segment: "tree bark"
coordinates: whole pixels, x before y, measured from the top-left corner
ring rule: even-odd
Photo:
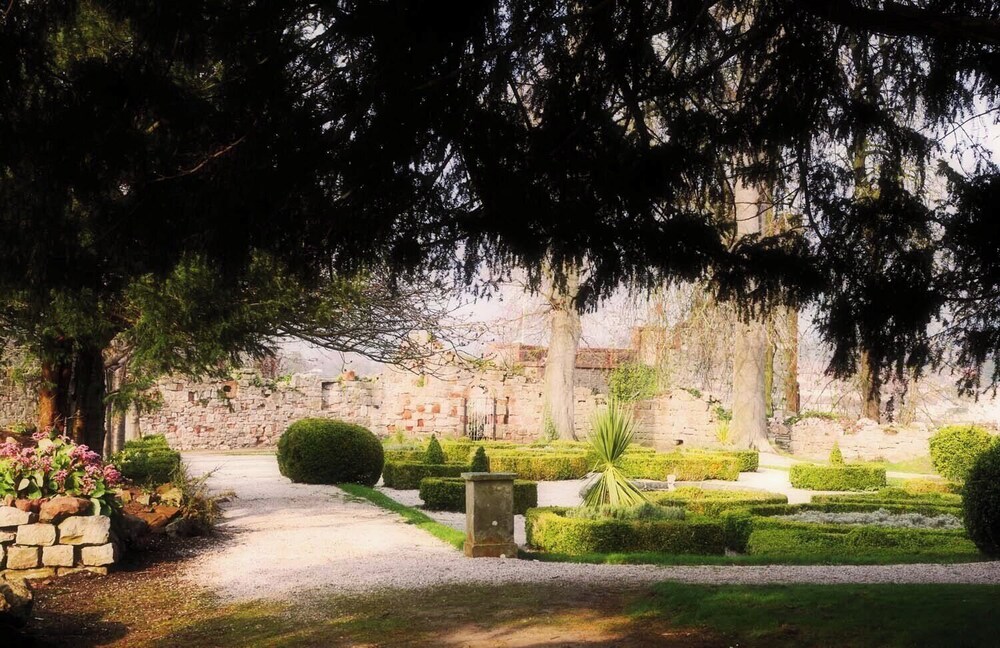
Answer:
[[[786,370],[784,384],[784,405],[785,411],[794,414],[799,414],[801,407],[800,387],[798,379],[798,310],[793,308],[786,308],[785,313],[786,329],[785,362]]]
[[[93,450],[100,452],[104,450],[105,424],[105,409],[104,396],[106,391],[103,352],[101,348],[87,346],[80,349],[75,355],[73,378],[74,387],[73,412],[71,431],[71,436],[75,442],[85,444]]]
[[[861,416],[881,423],[881,386],[877,368],[872,365],[869,353],[862,349],[859,365],[859,377],[862,403]]]
[[[730,429],[735,444],[739,447],[754,449],[771,449],[767,436],[766,369],[768,346],[766,322],[757,317],[747,322],[739,322],[735,330],[733,372],[733,416]],[[764,191],[739,181],[733,187],[733,195],[738,237],[763,232],[764,220],[768,207]]]
[[[41,386],[39,390],[37,430],[48,432],[53,429],[65,430],[70,414],[70,389],[72,373],[72,367],[64,353],[60,350],[44,358],[41,363]]]
[[[547,353],[544,376],[543,414],[552,425],[560,439],[576,439],[575,429],[574,396],[576,357],[581,334],[581,323],[575,300],[579,291],[579,271],[574,268],[567,268],[565,286],[559,286],[554,280],[548,297],[550,304],[550,340]]]

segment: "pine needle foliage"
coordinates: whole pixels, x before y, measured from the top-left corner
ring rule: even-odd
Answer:
[[[595,468],[600,474],[594,485],[587,493],[584,499],[584,505],[588,507],[611,506],[635,506],[647,501],[645,497],[621,469],[620,463],[634,436],[635,424],[631,414],[621,402],[611,399],[606,408],[596,413],[592,423],[592,429],[589,440],[598,459]]]

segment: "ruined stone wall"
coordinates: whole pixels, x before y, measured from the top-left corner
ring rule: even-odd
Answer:
[[[33,424],[37,418],[37,397],[29,390],[6,379],[0,379],[0,429],[11,429],[21,425]]]
[[[772,441],[779,447],[800,457],[826,461],[834,444],[838,445],[845,459],[849,461],[873,460],[900,461],[929,455],[929,439],[938,428],[924,424],[915,424],[907,426],[885,424],[881,425],[867,419],[854,421],[844,420],[830,420],[819,418],[805,418],[790,426],[772,423],[770,434]]]

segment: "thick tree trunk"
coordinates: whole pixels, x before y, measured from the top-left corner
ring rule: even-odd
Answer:
[[[551,424],[560,439],[575,439],[574,394],[576,357],[581,334],[581,323],[575,300],[579,290],[579,275],[577,269],[566,269],[566,286],[560,287],[554,281],[549,295],[551,335],[545,364],[543,409],[544,415]]]
[[[104,396],[106,391],[103,350],[99,348],[86,347],[76,352],[73,376],[74,389],[73,416],[70,436],[78,443],[82,443],[99,452],[104,450],[105,424],[105,409]]]
[[[64,431],[71,413],[70,402],[70,389],[72,373],[72,367],[62,353],[57,353],[57,359],[46,358],[41,361],[41,386],[39,390],[37,427],[41,431],[49,431],[55,428]]]
[[[872,365],[869,353],[863,350],[860,355],[859,370],[859,378],[862,404],[861,411],[861,416],[881,423],[881,388],[880,379],[877,368]]]
[[[801,406],[800,386],[798,379],[798,311],[793,308],[787,308],[785,313],[786,331],[785,359],[784,402],[785,411],[794,414],[799,414]]]
[[[748,322],[738,322],[735,331],[733,373],[733,416],[730,429],[734,443],[739,447],[770,450],[770,445],[767,437],[766,372],[768,345],[766,321],[755,319]],[[761,233],[763,229],[764,219],[768,207],[764,192],[754,187],[738,182],[733,189],[733,194],[738,236]]]

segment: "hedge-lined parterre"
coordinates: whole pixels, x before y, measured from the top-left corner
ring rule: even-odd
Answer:
[[[446,478],[428,477],[420,480],[419,487],[419,494],[424,503],[424,509],[457,512],[465,512],[466,504],[466,484],[464,479],[458,478]],[[537,482],[525,480],[515,480],[513,493],[514,507],[514,514],[523,515],[528,509],[537,507],[538,498],[537,491]]]
[[[627,475],[633,478],[665,480],[673,473],[678,481],[699,481],[713,479],[735,481],[739,478],[740,466],[739,461],[736,457],[727,455],[703,453],[684,454],[677,452],[673,453],[637,454],[626,454],[621,463],[621,467]]]
[[[574,555],[594,553],[641,552],[657,552],[679,554],[718,555],[726,551],[726,527],[721,518],[690,517],[682,520],[648,520],[588,519],[568,517],[566,507],[531,508],[526,514],[526,533],[528,546],[547,552]]]
[[[494,451],[487,450],[490,472],[513,472],[523,479],[539,481],[548,481],[578,479],[588,474],[595,463],[585,453],[579,453],[498,450]]]
[[[792,487],[813,490],[838,491],[863,491],[876,490],[886,486],[886,471],[884,467],[862,464],[830,465],[795,464],[790,468],[789,477]]]
[[[386,487],[401,490],[411,490],[419,488],[421,480],[430,477],[460,477],[462,472],[469,472],[469,464],[463,463],[428,464],[421,462],[403,462],[391,461],[385,463],[382,474],[383,482]]]
[[[652,503],[668,506],[679,506],[692,513],[701,515],[716,516],[727,510],[744,509],[751,506],[787,504],[787,496],[782,494],[742,489],[705,489],[694,487],[680,487],[672,491],[654,491],[645,493]]]

